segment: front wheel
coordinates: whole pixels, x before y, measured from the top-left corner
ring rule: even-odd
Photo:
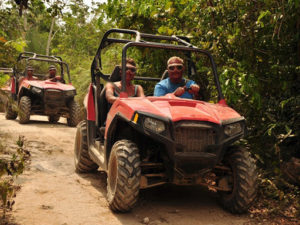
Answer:
[[[5,111],[5,116],[7,120],[13,120],[17,118],[17,114],[18,115],[16,111],[14,111],[11,103],[9,99],[6,104]]]
[[[139,192],[141,171],[140,166],[140,158],[138,149],[135,143],[131,142],[133,141],[123,139],[118,141],[113,145],[111,153],[109,159],[108,169],[107,184],[107,194],[109,205],[112,211],[119,212],[126,212],[132,209],[137,201]]]
[[[19,123],[22,124],[28,123],[30,119],[31,107],[31,100],[28,96],[25,96],[21,97],[19,105]]]
[[[225,209],[227,209],[233,213],[245,213],[248,209],[255,198],[257,193],[257,174],[255,162],[248,151],[246,149],[238,147],[232,147],[225,156],[224,161],[224,165],[228,166],[232,170],[227,177],[229,178],[229,184],[233,190],[229,192],[221,192],[221,202]]]
[[[80,121],[79,122],[80,118],[80,107],[78,103],[74,100],[71,100],[69,103],[69,117],[67,118],[67,122],[68,126],[73,127],[75,127]]]

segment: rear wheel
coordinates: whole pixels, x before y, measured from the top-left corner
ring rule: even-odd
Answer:
[[[25,96],[21,97],[19,105],[19,123],[22,124],[28,123],[30,119],[31,105],[31,100],[28,96]]]
[[[88,153],[87,136],[87,130],[86,121],[81,121],[78,125],[75,139],[74,154],[76,172],[80,173],[89,172],[97,170],[98,166],[98,165],[93,162],[90,158]]]
[[[74,100],[71,100],[69,103],[69,118],[67,118],[67,122],[68,126],[73,127],[75,127],[80,121],[79,122],[80,118],[80,107],[78,103]]]
[[[57,123],[59,121],[60,117],[61,116],[55,115],[50,115],[52,116],[48,116],[48,121],[51,123]]]
[[[221,192],[221,202],[224,207],[233,213],[245,213],[248,209],[255,198],[257,193],[257,174],[255,162],[247,150],[239,147],[232,147],[227,154],[224,159],[224,164],[231,168],[231,172],[229,176],[229,184],[232,188],[232,192]]]
[[[18,114],[12,109],[12,105],[9,99],[6,104],[5,111],[5,115],[6,119],[11,120],[12,120],[16,119]]]
[[[112,210],[116,212],[126,212],[132,209],[137,201],[139,192],[141,171],[140,166],[140,158],[138,149],[135,143],[131,141],[123,139],[117,142],[113,145],[109,160],[108,168],[107,187],[107,193],[109,205]]]

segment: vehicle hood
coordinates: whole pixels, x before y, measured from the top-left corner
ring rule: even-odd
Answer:
[[[119,112],[126,115],[130,120],[132,117],[134,112],[137,111],[150,115],[154,115],[158,116],[167,117],[174,122],[184,120],[191,120],[206,121],[218,124],[222,124],[222,122],[232,119],[242,117],[237,112],[225,104],[217,103],[215,104],[202,101],[195,100],[183,99],[175,97],[170,98],[166,97],[147,97],[143,98],[139,98],[125,98],[118,101],[113,105],[112,110],[117,110],[114,112]]]
[[[24,86],[27,87],[30,85],[31,86],[37,87],[43,89],[54,89],[66,91],[71,90],[75,90],[74,86],[73,86],[70,84],[65,84],[58,82],[45,81],[35,80],[27,80],[25,81],[24,82]]]

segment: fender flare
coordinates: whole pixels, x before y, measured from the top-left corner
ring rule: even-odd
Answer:
[[[86,108],[87,116],[87,120],[92,121],[96,121],[95,105],[94,100],[94,96],[92,84],[90,84],[88,94],[85,96],[84,101],[84,107]]]

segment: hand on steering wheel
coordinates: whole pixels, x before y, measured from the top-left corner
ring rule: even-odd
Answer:
[[[191,86],[189,87],[184,86],[184,90],[191,94],[197,94],[198,93],[200,89],[199,85],[195,84],[191,84],[193,85],[189,85]]]

